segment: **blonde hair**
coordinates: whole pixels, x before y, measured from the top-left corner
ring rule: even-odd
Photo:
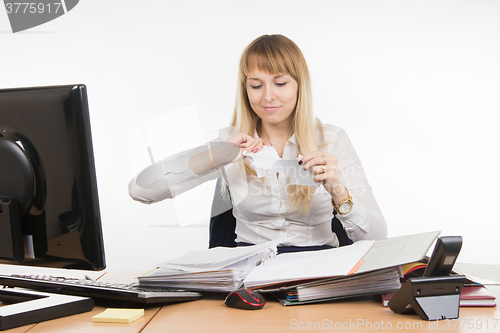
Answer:
[[[244,51],[240,60],[238,77],[237,98],[231,126],[235,127],[236,131],[253,136],[257,128],[260,119],[250,106],[246,89],[246,82],[248,74],[255,69],[272,74],[286,73],[292,77],[298,84],[297,104],[293,112],[293,120],[290,134],[295,133],[300,154],[303,155],[318,150],[317,135],[317,127],[313,113],[311,88],[309,71],[304,56],[296,44],[287,37],[280,35],[263,35],[251,42]],[[292,209],[298,210],[305,215],[308,211],[315,190],[308,186],[289,185],[288,191]],[[245,162],[245,169],[247,174],[256,175],[255,170]]]

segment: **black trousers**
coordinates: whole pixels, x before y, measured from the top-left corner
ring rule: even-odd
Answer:
[[[312,251],[330,249],[334,247],[330,245],[321,245],[319,246],[279,246],[277,247],[278,253],[276,254],[290,253],[295,252],[308,251]],[[254,245],[254,244],[243,242],[239,242],[238,241],[237,246],[250,246]]]

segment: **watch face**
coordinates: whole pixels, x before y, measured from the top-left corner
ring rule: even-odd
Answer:
[[[344,214],[348,213],[351,209],[352,208],[352,204],[349,202],[344,202],[339,208],[339,212],[340,214]]]

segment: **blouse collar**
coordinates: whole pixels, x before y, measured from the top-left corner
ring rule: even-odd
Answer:
[[[293,145],[297,146],[298,145],[297,140],[295,133],[293,133],[289,139],[286,141],[290,141]],[[254,138],[260,138],[256,130],[255,130],[254,134]]]

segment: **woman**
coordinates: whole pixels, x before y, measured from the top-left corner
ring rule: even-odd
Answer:
[[[285,245],[303,247],[318,246],[325,248],[338,246],[338,239],[331,229],[334,208],[351,241],[387,238],[387,230],[385,221],[372,193],[359,159],[345,132],[338,127],[323,124],[312,115],[311,90],[308,68],[300,49],[289,39],[281,35],[264,35],[253,41],[245,50],[240,61],[237,100],[231,127],[221,131],[219,140],[208,148],[202,147],[192,152],[181,154],[150,167],[133,179],[129,187],[131,196],[137,200],[148,203],[175,196],[207,180],[223,176],[230,194],[236,221],[236,242],[243,245],[260,243],[273,239],[288,239]],[[258,154],[266,146],[273,147],[281,160],[298,159],[298,164],[305,170],[312,170],[315,182],[322,185],[316,188],[310,186],[290,184],[290,177],[285,173],[269,174],[259,179],[251,164],[240,151]]]

